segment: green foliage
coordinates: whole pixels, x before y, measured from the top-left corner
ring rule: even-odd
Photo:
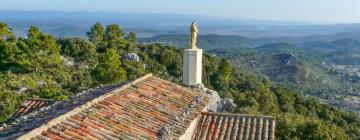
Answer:
[[[176,78],[180,78],[182,73],[182,57],[179,53],[175,48],[162,48],[164,49],[160,49],[160,51],[158,55],[156,56],[158,61],[163,65],[165,66],[169,74],[176,77]]]
[[[83,65],[88,65],[92,66],[96,64],[97,62],[96,46],[87,40],[86,39],[78,38],[64,38],[66,39],[61,39],[60,38],[59,43],[62,47],[62,51],[65,55],[75,59],[75,60],[77,63],[82,62],[86,63]]]
[[[15,43],[10,42],[6,41],[1,41],[0,39],[0,70],[7,71],[5,70],[15,71],[19,65],[17,62],[18,54],[19,56],[19,49],[17,48]]]
[[[16,39],[15,35],[11,32],[11,27],[10,29],[6,23],[0,23],[0,42],[5,41],[11,42],[15,42],[16,40]]]
[[[10,28],[4,23],[0,23],[0,70],[12,70],[16,69],[17,65],[16,61],[19,50],[18,49],[16,46],[16,38],[14,34],[12,33]]]
[[[92,26],[89,32],[87,32],[87,36],[89,37],[89,40],[97,46],[101,45],[102,41],[103,43],[103,39],[105,32],[104,26],[100,23],[98,22]]]
[[[311,140],[318,140],[322,139],[331,140],[342,140],[349,139],[348,135],[340,128],[335,125],[331,124],[325,122],[320,120],[293,114],[286,113],[284,114],[279,115],[277,122],[277,129],[276,133],[277,139],[282,140],[286,140],[290,139],[297,140],[304,140],[302,139]]]
[[[105,50],[110,48],[115,49],[121,54],[123,54],[124,47],[125,49],[127,45],[127,41],[124,38],[125,33],[124,32],[118,25],[114,24],[111,24],[106,27],[106,28],[104,36],[104,47],[103,49]]]
[[[71,77],[71,81],[67,83],[64,87],[73,93],[77,93],[88,89],[93,87],[96,86],[96,83],[93,79],[89,70],[85,68],[79,67],[81,68],[76,68],[74,69]]]
[[[128,33],[128,35],[124,38],[127,40],[128,44],[126,49],[131,52],[134,52],[136,47],[137,38],[135,33],[133,32],[132,32]]]
[[[281,112],[291,114],[296,114],[308,120],[321,121],[322,125],[316,125],[316,127],[323,127],[323,125],[329,125],[329,131],[334,128],[332,125],[330,128],[330,124],[338,127],[335,128],[341,128],[340,132],[344,131],[349,137],[354,138],[360,136],[360,132],[358,128],[354,129],[355,127],[360,126],[360,119],[354,114],[346,112],[342,112],[329,105],[319,103],[316,99],[313,98],[305,99],[299,95],[288,89],[280,87],[281,88],[273,88],[271,89],[277,97],[279,106],[281,110]],[[309,131],[314,133],[319,131],[314,129],[314,130]],[[330,135],[326,133],[335,133],[333,132],[327,132],[323,135]],[[294,118],[289,118],[292,120]],[[309,122],[310,124],[313,122]]]
[[[124,61],[123,64],[124,62],[124,67],[126,71],[128,79],[131,80],[133,80],[146,74],[146,73],[145,69],[144,64],[140,63],[142,62],[130,61]]]
[[[231,66],[229,62],[225,59],[221,59],[219,67],[217,73],[214,75],[213,76],[211,80],[212,84],[213,86],[214,84],[214,88],[220,91],[222,91],[228,88],[229,88],[229,84],[231,73]]]
[[[45,85],[40,88],[40,92],[39,96],[42,98],[47,99],[49,99],[64,100],[68,98],[68,96],[63,91],[59,85],[52,83],[46,83]]]
[[[37,28],[33,26],[31,26],[29,30],[28,37],[27,39],[23,39],[19,40],[18,45],[21,51],[21,53],[18,59],[18,63],[20,64],[22,69],[19,71],[34,72],[39,73],[39,72],[48,70],[52,71],[58,67],[62,63],[60,57],[60,45],[58,45],[54,36],[48,35],[43,33]]]
[[[15,93],[15,90],[10,90],[12,89],[16,88],[15,87],[9,84],[13,83],[13,79],[17,79],[16,75],[9,73],[0,73],[0,122],[1,122],[9,118],[16,110],[19,105],[20,105],[23,98],[23,96],[19,94]]]
[[[113,83],[122,82],[126,80],[127,79],[126,75],[126,71],[121,67],[121,63],[119,55],[117,51],[113,49],[108,49],[107,51],[99,55],[99,59],[98,57],[99,62],[96,66],[91,73],[94,78],[100,83],[104,84],[109,83]]]
[[[9,118],[16,110],[19,105],[21,105],[21,98],[17,95],[15,93],[9,92],[1,92],[0,95],[0,122],[1,122]]]
[[[181,83],[182,67],[182,50],[174,47],[164,47],[160,44],[136,45],[136,33],[130,33],[125,37],[124,31],[117,25],[112,24],[104,28],[100,23],[96,23],[87,34],[90,39],[74,38],[61,38],[56,41],[55,37],[42,33],[37,27],[30,27],[28,37],[13,40],[3,39],[11,37],[10,29],[0,23],[0,36],[4,36],[0,43],[0,121],[6,120],[16,109],[25,98],[34,97],[63,100],[76,93],[101,84],[110,84],[135,79],[147,73],[151,73],[177,83]],[[231,66],[228,60],[204,54],[203,59],[203,83],[209,88],[219,91],[221,97],[232,98],[237,105],[236,113],[261,114],[276,116],[278,121],[276,139],[357,139],[360,135],[360,118],[353,113],[341,111],[329,105],[321,104],[318,100],[311,98],[305,98],[295,91],[278,85],[261,75],[250,74],[245,67],[240,69]],[[142,58],[139,62],[127,60],[121,60],[121,56],[130,52],[136,53]],[[241,53],[257,60],[256,53],[242,51]],[[275,55],[279,58],[290,58],[286,60],[294,60],[288,55]],[[74,65],[66,63],[70,60],[74,60]],[[273,62],[274,58],[265,61]]]

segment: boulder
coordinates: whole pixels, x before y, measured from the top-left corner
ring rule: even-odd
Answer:
[[[124,57],[124,59],[130,61],[134,61],[139,62],[140,61],[140,57],[135,53],[127,53]]]
[[[223,98],[225,99],[221,99],[219,106],[218,111],[223,112],[234,112],[237,106],[236,105],[233,101],[232,99],[228,98]]]
[[[195,91],[203,93],[207,95],[209,99],[208,108],[207,112],[234,112],[237,106],[236,105],[231,98],[224,98],[222,99],[219,95],[217,91],[213,90],[211,90],[205,87],[204,84],[198,84],[196,85],[190,86],[191,89]]]
[[[210,112],[219,112],[219,110],[218,109],[222,107],[219,107],[221,99],[217,92],[213,90],[209,90],[206,92],[208,97],[209,97],[208,110]]]
[[[191,89],[196,91],[199,92],[206,92],[210,89],[208,89],[203,85],[205,84],[200,83],[202,84],[198,84],[196,85],[190,86]]]

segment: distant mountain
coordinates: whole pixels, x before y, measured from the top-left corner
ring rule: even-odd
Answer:
[[[223,48],[238,48],[255,47],[255,43],[251,40],[245,37],[237,36],[214,35],[199,35],[198,38],[198,42],[197,46],[200,48],[207,50]],[[160,35],[158,36],[151,37],[149,38],[145,38],[139,39],[138,43],[154,42],[158,42],[169,43],[178,47],[188,48],[189,44],[189,35]]]
[[[54,34],[58,37],[69,36],[85,36],[85,32],[97,21],[107,24],[114,23],[120,25],[128,31],[136,32],[139,37],[149,37],[157,35],[188,34],[188,26],[194,18],[199,22],[200,34],[211,34],[245,36],[251,38],[262,38],[263,45],[275,40],[286,42],[288,40],[292,41],[293,40],[297,41],[299,40],[294,38],[314,35],[312,38],[316,38],[320,35],[326,35],[339,34],[338,36],[345,36],[349,34],[355,33],[360,31],[360,24],[345,24],[323,25],[311,25],[304,23],[280,21],[252,20],[240,19],[233,19],[217,17],[205,16],[170,14],[142,13],[126,13],[104,12],[72,12],[50,11],[0,11],[0,21],[8,23],[13,28],[15,33],[19,36],[24,36],[29,26],[34,25],[39,27],[48,33]],[[273,38],[266,41],[268,37]]]
[[[328,61],[338,64],[345,65],[360,65],[360,41],[356,39],[350,38],[342,38],[344,39],[340,39],[329,42],[315,42],[305,43],[301,45],[306,49],[310,49],[316,52]]]

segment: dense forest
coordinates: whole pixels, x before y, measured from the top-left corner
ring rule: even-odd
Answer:
[[[22,38],[16,37],[6,23],[0,23],[0,121],[6,121],[25,98],[40,98],[60,100],[65,100],[78,92],[104,84],[118,83],[135,79],[147,73],[152,73],[163,78],[177,83],[181,83],[182,67],[182,49],[156,44],[136,45],[137,38],[135,33],[125,33],[120,26],[113,24],[105,26],[99,23],[94,24],[87,34],[88,38],[56,38],[52,35],[42,32],[39,28],[31,26],[26,37]],[[226,59],[204,54],[203,61],[203,82],[206,86],[219,92],[222,97],[232,98],[237,105],[236,113],[260,114],[276,116],[277,120],[276,137],[279,139],[360,139],[360,119],[355,113],[343,111],[329,105],[321,103],[313,98],[306,98],[295,91],[277,84],[265,77],[251,74],[246,71],[234,66]],[[141,57],[139,61],[128,60],[126,56],[130,53],[134,53]]]

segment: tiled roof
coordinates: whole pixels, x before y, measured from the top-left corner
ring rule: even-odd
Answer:
[[[20,116],[9,120],[5,122],[0,124],[0,139],[14,139],[18,137],[27,133],[35,128],[39,127],[53,119],[70,111],[82,105],[111,91],[124,85],[124,83],[116,84],[103,86],[92,89],[87,90],[72,96],[67,100],[61,101],[57,101],[52,104],[43,107],[35,111],[20,115]]]
[[[41,139],[119,139],[177,139],[183,134],[190,124],[196,117],[200,116],[200,112],[204,109],[208,101],[207,97],[197,92],[191,91],[186,88],[162,79],[149,75],[134,82],[121,87],[97,98],[79,107],[48,122],[40,127],[33,130],[19,138],[30,139],[28,138]]]
[[[54,102],[53,100],[39,99],[26,99],[21,105],[16,112],[17,113],[14,113],[10,119],[14,119],[27,114],[40,109],[43,107],[48,106]]]
[[[227,114],[213,113],[203,112],[194,132],[192,139],[195,140],[211,140],[209,139],[230,140],[254,139],[259,140],[271,140],[275,139],[275,125],[276,123],[274,118],[266,116],[257,116],[243,115]]]

